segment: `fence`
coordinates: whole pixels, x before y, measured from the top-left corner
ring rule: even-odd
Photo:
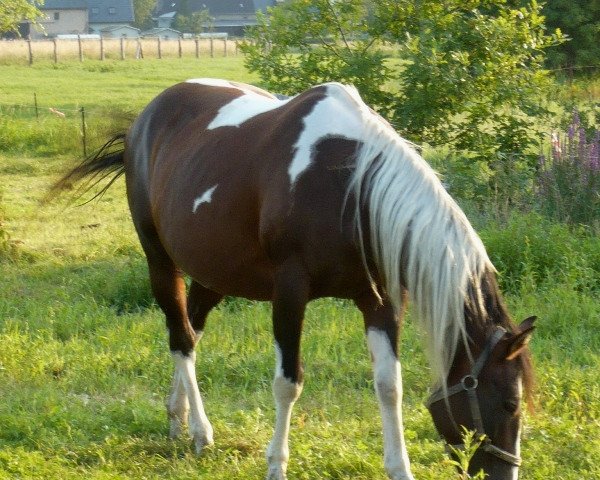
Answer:
[[[107,59],[180,58],[186,57],[193,58],[238,55],[238,40],[222,38],[214,38],[166,39],[158,37],[146,38],[104,38],[92,39],[79,37],[74,39],[10,40],[0,40],[0,61],[10,62],[19,61],[32,63],[43,60],[56,62],[77,59],[81,61],[88,59],[103,60]]]
[[[58,105],[50,106],[38,101],[37,93],[33,93],[31,103],[25,104],[10,104],[0,103],[0,127],[24,121],[32,128],[20,129],[22,136],[15,140],[7,137],[11,132],[0,132],[0,148],[6,148],[10,150],[12,144],[19,146],[24,140],[27,144],[39,146],[52,143],[57,140],[72,152],[79,151],[84,159],[91,151],[98,147],[99,135],[102,136],[102,125],[107,128],[114,128],[110,126],[115,122],[115,113],[99,108],[89,110],[82,106],[62,106]],[[47,131],[51,131],[50,136]]]

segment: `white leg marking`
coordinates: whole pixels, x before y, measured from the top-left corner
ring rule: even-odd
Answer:
[[[386,333],[376,329],[369,329],[367,333],[367,342],[373,361],[375,388],[379,403],[383,426],[384,446],[384,465],[389,478],[393,480],[414,480],[411,470],[403,434],[402,407],[402,385],[400,364],[393,352],[392,347]]]
[[[194,441],[197,454],[200,454],[203,447],[213,443],[213,429],[205,413],[200,393],[198,388],[195,371],[195,351],[188,356],[186,356],[176,351],[173,355],[176,375],[179,374],[181,383],[182,383],[186,393],[190,408],[189,419],[190,432]]]
[[[170,428],[169,437],[175,439],[184,433],[188,423],[189,407],[189,403],[182,377],[182,373],[176,364],[176,367],[173,376],[171,392],[167,400],[167,410],[170,422]]]
[[[205,191],[202,195],[198,197],[194,200],[193,209],[193,213],[196,213],[196,211],[201,204],[206,203],[210,203],[212,199],[212,195],[218,186],[218,184],[217,184]]]
[[[285,480],[288,461],[289,459],[289,448],[288,439],[292,408],[302,390],[302,385],[294,383],[284,377],[282,366],[282,359],[281,350],[276,343],[276,364],[275,375],[273,383],[273,393],[276,404],[276,418],[274,434],[272,439],[267,449],[267,454],[268,469],[267,480]]]

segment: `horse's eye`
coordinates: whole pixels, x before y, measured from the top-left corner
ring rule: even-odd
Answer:
[[[516,413],[519,407],[519,402],[516,400],[505,400],[503,404],[504,409],[508,412],[512,414]]]

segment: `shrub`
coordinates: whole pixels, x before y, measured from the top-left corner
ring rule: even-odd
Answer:
[[[566,133],[553,133],[549,155],[541,155],[536,185],[539,203],[541,210],[552,218],[574,224],[583,224],[598,228],[600,220],[600,130],[594,130],[588,135],[581,121],[578,112],[574,111],[572,121]]]
[[[562,284],[581,291],[596,291],[600,289],[600,239],[588,228],[580,226],[573,227],[553,221],[536,213],[522,214],[513,213],[506,222],[491,223],[480,231],[481,235],[491,259],[500,274],[500,282],[505,291],[518,294],[551,284]]]

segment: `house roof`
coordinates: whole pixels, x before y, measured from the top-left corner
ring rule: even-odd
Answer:
[[[132,0],[88,0],[89,14],[89,23],[126,23],[134,21],[134,17],[133,4]]]
[[[197,12],[208,9],[211,16],[238,14],[252,15],[257,11],[253,0],[160,0],[157,9],[157,14],[161,15],[168,12],[176,11],[181,14],[185,14],[182,9],[190,13]]]
[[[87,4],[86,0],[45,0],[43,4],[39,4],[35,2],[36,6],[41,10],[87,10]]]
[[[127,25],[116,25],[112,26],[101,29],[101,32],[110,32],[118,30],[126,29],[131,30],[138,32],[140,32],[140,29]]]
[[[147,37],[145,36],[158,36],[162,33],[171,32],[181,35],[181,32],[178,31],[167,27],[156,27],[149,30],[143,32],[142,31],[141,36]]]

